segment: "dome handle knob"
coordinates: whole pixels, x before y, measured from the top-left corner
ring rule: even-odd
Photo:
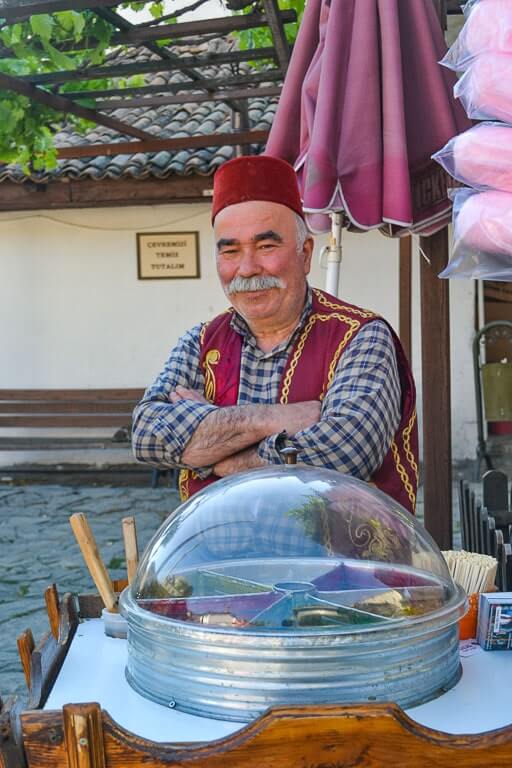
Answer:
[[[298,452],[296,448],[292,447],[286,447],[279,451],[280,455],[284,457],[284,461],[286,465],[297,465],[297,456]]]

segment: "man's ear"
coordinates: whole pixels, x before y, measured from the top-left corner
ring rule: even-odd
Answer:
[[[304,259],[304,271],[306,275],[309,274],[311,267],[311,262],[313,253],[314,245],[314,241],[312,237],[308,236],[303,245],[302,251]]]

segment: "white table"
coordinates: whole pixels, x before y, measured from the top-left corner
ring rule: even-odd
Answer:
[[[59,709],[66,703],[98,702],[120,726],[142,737],[159,742],[207,741],[221,738],[240,729],[244,724],[201,718],[165,708],[142,697],[127,684],[124,672],[127,656],[127,644],[125,640],[113,639],[104,635],[102,620],[96,619],[80,623],[60,673],[45,706],[46,710]],[[463,674],[456,686],[437,699],[406,711],[411,718],[428,727],[453,734],[485,732],[512,724],[512,709],[510,701],[510,685],[512,681],[512,652],[506,651],[484,652],[477,646],[472,654],[462,659]]]

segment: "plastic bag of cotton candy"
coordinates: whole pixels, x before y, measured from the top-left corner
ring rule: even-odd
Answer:
[[[449,263],[439,277],[448,278],[463,278],[486,279],[498,281],[512,281],[512,192],[491,190],[480,192],[472,189],[463,188],[450,191],[453,202],[453,250]]]
[[[493,122],[484,122],[453,138],[440,150],[433,157],[452,177],[478,190],[495,189],[512,193],[512,126]]]
[[[441,64],[455,71],[462,71],[467,69],[478,55],[490,53],[502,53],[512,55],[512,5],[511,0],[470,0],[463,9],[466,20],[459,35],[442,60]]]
[[[467,114],[471,119],[484,120],[498,120],[508,123],[512,123],[512,54],[491,52],[476,57],[464,74],[458,81],[454,88],[454,96],[460,100]]]

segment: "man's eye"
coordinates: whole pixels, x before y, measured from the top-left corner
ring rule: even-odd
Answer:
[[[232,249],[221,249],[220,251],[220,255],[223,256],[235,256],[238,252],[238,250],[234,248],[230,248]]]
[[[268,243],[263,243],[259,244],[259,249],[264,251],[268,251],[274,249],[276,246],[276,244],[272,242]]]

